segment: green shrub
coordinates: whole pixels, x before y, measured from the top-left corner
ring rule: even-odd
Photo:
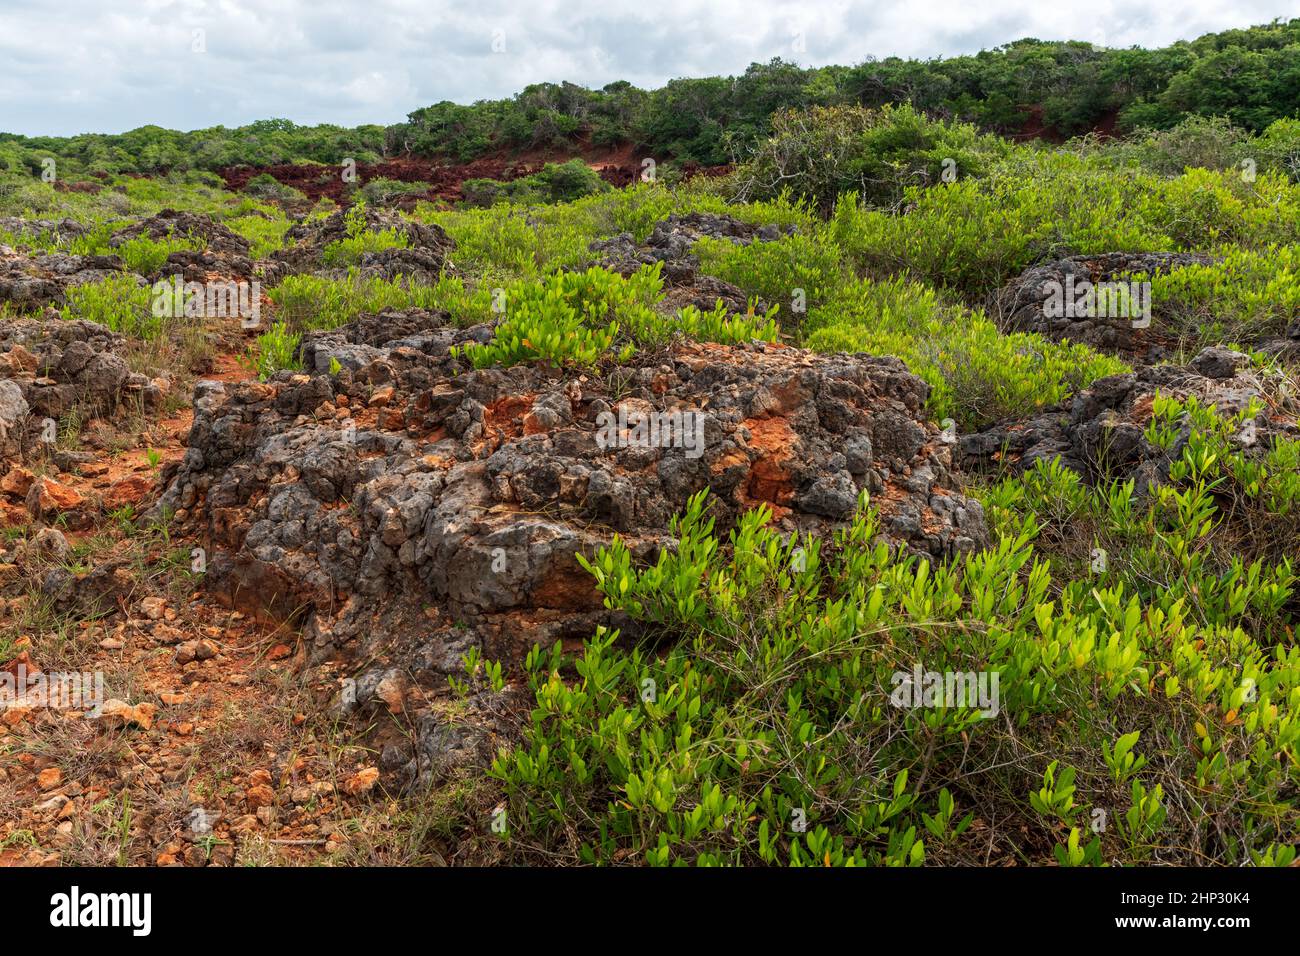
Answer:
[[[1237,169],[1243,159],[1251,155],[1250,134],[1220,117],[1191,116],[1164,130],[1140,129],[1123,140],[1099,145],[1101,154],[1120,162],[1137,165],[1162,175],[1176,176],[1190,166],[1211,170]]]
[[[224,224],[250,243],[250,255],[255,259],[266,257],[283,247],[285,235],[292,224],[284,215],[272,216],[259,212],[251,212],[248,214],[231,218]]]
[[[268,331],[257,336],[254,344],[249,350],[244,359],[245,364],[263,381],[269,379],[277,372],[284,369],[299,370],[303,367],[297,353],[302,335],[290,331],[284,323],[276,322]]]
[[[795,331],[811,308],[824,304],[836,294],[846,279],[839,248],[821,235],[799,232],[772,242],[753,242],[748,245],[737,245],[725,240],[703,238],[696,243],[693,251],[700,261],[702,271],[739,286],[751,295],[780,308],[787,327]]]
[[[1161,230],[1146,199],[1156,184],[1135,173],[1118,173],[1073,155],[1023,152],[1002,164],[980,180],[968,179],[906,193],[911,209],[901,216],[866,210],[851,201],[839,202],[833,220],[835,239],[859,267],[877,276],[904,271],[938,288],[949,289],[976,305],[1034,262],[1066,255],[1120,251],[1155,251],[1175,248],[1174,240]]]
[[[421,195],[428,192],[432,186],[426,182],[405,182],[381,177],[377,177],[366,181],[359,191],[361,196],[369,203],[375,205],[383,205],[404,196],[415,195]]]
[[[1135,863],[1150,860],[1247,864],[1290,855],[1296,798],[1274,754],[1293,754],[1300,741],[1300,672],[1293,651],[1273,653],[1226,619],[1200,624],[1182,598],[1166,595],[1145,603],[1117,580],[1059,582],[1034,550],[1032,521],[984,553],[936,565],[892,554],[879,540],[876,515],[866,510],[831,540],[780,537],[765,509],[745,515],[725,543],[715,532],[700,494],[672,530],[679,543],[642,568],[619,538],[585,561],[609,607],[636,622],[645,642],[629,649],[614,632],[598,631],[575,660],[535,647],[525,665],[534,705],[520,744],[499,754],[491,772],[505,792],[509,829],[503,851],[527,861],[539,848],[553,862],[681,864],[902,865],[986,860],[988,835],[970,831],[970,813],[998,822],[998,837],[1020,862]],[[899,704],[897,693],[914,672],[981,675],[997,696]],[[1274,608],[1289,579],[1241,580],[1246,605]],[[1099,817],[1112,821],[1082,846],[1078,835]]]
[[[198,240],[182,237],[171,237],[161,240],[154,240],[146,236],[139,236],[121,243],[110,251],[121,257],[129,270],[148,276],[158,271],[173,252],[198,249],[202,245]]]
[[[347,277],[336,279],[307,275],[291,275],[267,293],[283,320],[295,330],[336,328],[354,320],[361,314],[379,312],[385,309],[447,309],[457,324],[467,326],[492,320],[492,289],[482,286],[468,290],[462,278],[443,275],[435,285],[410,284],[399,277],[391,280],[376,278],[363,280],[350,273]]]
[[[1252,182],[1243,181],[1238,172],[1193,170],[1169,180],[1131,169],[1116,170],[1097,160],[1073,154],[1023,150],[993,168],[984,178],[908,191],[909,211],[899,216],[866,209],[846,198],[837,204],[832,221],[834,239],[858,269],[880,276],[902,272],[978,304],[1034,262],[1076,254],[1210,249],[1227,240],[1259,247],[1271,242],[1295,242],[1300,224],[1300,190],[1277,174],[1265,173]]]
[[[809,312],[807,346],[818,351],[864,352],[898,357],[931,386],[929,410],[935,418],[951,417],[965,430],[975,430],[1002,419],[1019,416],[1057,402],[1101,377],[1127,371],[1124,363],[1079,344],[1050,342],[1034,334],[1003,335],[985,315],[944,304],[931,289],[899,279],[882,282],[861,281],[847,285],[834,300]]]
[[[585,272],[558,272],[539,280],[520,280],[501,289],[497,303],[504,313],[489,344],[464,346],[460,353],[477,368],[539,361],[554,365],[593,366],[617,349],[617,358],[626,361],[640,348],[659,348],[678,335],[697,340],[733,343],[753,340],[776,341],[780,333],[772,316],[731,315],[721,302],[710,313],[691,306],[667,316],[660,307],[662,281],[659,266],[641,268],[628,279],[595,266]]]
[[[253,177],[243,188],[243,192],[259,199],[280,203],[300,203],[308,201],[306,195],[296,188],[281,183],[274,177],[268,173],[262,173]]]
[[[781,112],[772,117],[772,133],[733,175],[730,187],[738,200],[773,199],[789,188],[828,214],[841,194],[851,193],[870,206],[891,207],[901,201],[907,187],[935,184],[947,177],[980,177],[991,160],[1006,154],[1011,147],[997,137],[981,136],[973,126],[929,119],[907,104],[870,109],[853,106],[833,106]]]
[[[1280,172],[1287,176],[1292,183],[1300,184],[1300,119],[1280,119],[1269,125],[1254,143],[1263,159],[1262,165]]]
[[[162,335],[167,325],[166,316],[154,315],[152,291],[149,286],[139,284],[134,275],[112,275],[98,281],[69,287],[65,295],[66,302],[59,312],[64,319],[83,319],[95,322],[123,335],[145,340],[156,340]]]
[[[505,288],[499,302],[505,314],[496,327],[492,343],[466,346],[461,351],[476,368],[540,361],[557,366],[568,364],[592,366],[612,347],[620,332],[619,313],[635,307],[649,307],[659,300],[662,281],[657,268],[643,268],[628,279],[596,267],[582,273],[556,273],[538,282],[520,281]]]
[[[724,303],[718,302],[713,310],[705,312],[692,305],[686,306],[673,315],[669,315],[648,306],[638,304],[624,308],[619,312],[621,327],[637,346],[651,349],[667,345],[677,336],[696,341],[735,344],[756,341],[775,342],[780,340],[780,329],[775,319],[770,316],[757,316],[752,308],[744,315],[731,313]]]
[[[1258,250],[1229,246],[1222,250],[1222,258],[1207,265],[1193,264],[1155,275],[1135,274],[1135,280],[1151,282],[1152,307],[1164,326],[1174,333],[1191,337],[1196,343],[1255,342],[1267,337],[1282,335],[1290,324],[1300,319],[1300,245],[1274,246]]]
[[[489,206],[501,202],[527,205],[569,202],[610,189],[597,172],[578,158],[561,164],[548,163],[537,173],[506,182],[487,179],[471,179],[464,182],[461,188],[465,201],[472,206]]]

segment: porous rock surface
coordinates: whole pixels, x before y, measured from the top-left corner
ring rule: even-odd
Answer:
[[[1053,284],[1062,289],[1071,277],[1076,285],[1085,280],[1092,283],[1123,281],[1132,274],[1157,275],[1183,266],[1210,263],[1214,259],[1202,253],[1111,253],[1075,256],[1043,263],[1030,268],[1000,290],[995,297],[991,308],[1008,330],[1037,332],[1054,341],[1067,340],[1084,343],[1101,350],[1144,356],[1147,361],[1156,361],[1165,356],[1161,331],[1155,318],[1148,328],[1135,327],[1131,318],[1119,316],[1050,316],[1045,306],[1053,291]]]
[[[988,536],[981,507],[952,489],[951,446],[921,414],[929,388],[897,359],[811,353],[779,346],[675,345],[650,365],[583,374],[526,366],[473,370],[448,348],[489,338],[488,327],[457,329],[436,312],[385,312],[334,331],[308,335],[301,351],[307,374],[281,373],[268,383],[199,383],[187,456],[168,474],[157,512],[170,511],[205,544],[208,586],[243,608],[301,621],[311,663],[346,662],[356,690],[339,701],[343,710],[373,706],[420,713],[421,693],[445,691],[447,674],[462,674],[461,654],[476,645],[490,658],[517,662],[532,644],[578,643],[612,620],[576,554],[591,556],[616,533],[645,561],[673,543],[669,524],[693,493],[708,488],[721,531],[747,509],[766,504],[781,531],[826,533],[851,518],[860,490],[870,491],[886,537],[900,548],[936,557],[976,549]],[[697,458],[681,447],[605,446],[597,438],[598,415],[627,408],[702,412],[705,442]],[[402,780],[427,779],[437,755],[471,745],[456,734],[484,734],[481,720],[456,726],[428,717],[413,750],[393,751],[385,765]]]
[[[180,274],[185,282],[205,282],[214,276],[248,278],[254,273],[249,241],[208,215],[165,209],[155,215],[134,223],[114,233],[108,244],[114,248],[139,237],[160,241],[170,238],[186,238],[196,240],[202,245],[198,250],[179,250],[170,254],[163,265],[150,277],[151,281]]]
[[[407,247],[364,253],[356,268],[361,277],[391,279],[398,276],[410,276],[421,281],[434,282],[447,267],[446,259],[456,244],[439,225],[415,222],[395,212],[367,206],[365,210],[366,231],[394,230],[406,239]],[[348,237],[348,212],[340,210],[323,219],[306,219],[291,227],[286,234],[287,248],[277,251],[264,263],[263,274],[272,282],[286,275],[308,271],[319,275],[340,277],[348,273],[348,268],[322,269],[325,247]]]
[[[248,256],[250,249],[249,241],[207,215],[169,209],[164,209],[158,213],[116,231],[109,241],[109,245],[115,248],[135,238],[144,237],[157,241],[173,238],[187,238],[199,240],[208,251],[225,255]]]
[[[31,311],[64,304],[66,290],[72,286],[99,281],[109,276],[124,274],[125,267],[121,259],[114,255],[75,255],[64,253],[30,255],[6,246],[0,246],[0,303],[9,303],[18,311]]]
[[[35,236],[43,238],[69,239],[81,236],[87,231],[85,226],[74,220],[66,217],[58,220],[38,219],[27,219],[20,217],[0,217],[0,230],[11,234]]]
[[[0,440],[5,458],[19,457],[39,440],[46,419],[57,419],[74,409],[93,416],[110,415],[126,404],[152,411],[161,405],[166,383],[132,371],[122,354],[127,343],[123,336],[87,320],[64,320],[54,315],[41,319],[17,319],[0,321]]]
[[[1171,463],[1181,458],[1191,430],[1186,421],[1171,448],[1165,450],[1149,443],[1144,433],[1152,417],[1156,394],[1180,400],[1195,397],[1203,405],[1215,405],[1219,414],[1228,418],[1245,410],[1253,397],[1265,408],[1255,417],[1253,435],[1243,427],[1240,448],[1249,456],[1266,454],[1275,437],[1300,438],[1294,415],[1274,408],[1258,378],[1250,372],[1248,355],[1217,346],[1203,349],[1185,366],[1167,365],[1141,366],[1133,372],[1099,379],[1066,402],[1027,419],[1001,423],[959,438],[960,463],[967,471],[998,466],[1024,471],[1040,460],[1056,460],[1088,479],[1134,479],[1138,495],[1167,481]]]
[[[61,252],[31,255],[0,245],[0,303],[9,302],[23,312],[65,304],[67,288],[121,274],[132,275],[140,285],[180,275],[185,282],[203,282],[218,278],[250,279],[256,272],[248,241],[207,215],[164,209],[160,213],[118,229],[107,242],[113,250],[139,237],[159,241],[171,238],[197,239],[202,248],[173,251],[156,271],[147,277],[130,272],[117,254],[75,255]],[[28,232],[52,233],[73,238],[86,230],[70,220],[34,222]]]

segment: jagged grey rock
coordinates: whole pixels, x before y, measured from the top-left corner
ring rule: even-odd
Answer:
[[[1064,403],[1027,419],[1002,422],[976,433],[960,436],[961,464],[968,470],[990,469],[996,466],[1022,472],[1041,460],[1060,459],[1062,464],[1089,479],[1135,479],[1135,489],[1140,495],[1168,480],[1170,464],[1182,456],[1191,428],[1185,421],[1174,443],[1166,450],[1152,445],[1145,436],[1155,394],[1182,400],[1194,396],[1204,405],[1214,405],[1219,414],[1230,418],[1246,410],[1253,398],[1265,409],[1253,418],[1255,439],[1242,449],[1249,455],[1265,455],[1276,437],[1300,438],[1294,415],[1267,411],[1272,405],[1260,380],[1249,372],[1247,356],[1218,347],[1202,349],[1186,366],[1167,365],[1141,366],[1133,372],[1099,379]]]
[[[532,644],[581,640],[612,620],[576,554],[591,555],[617,533],[641,560],[674,546],[670,523],[694,493],[708,488],[721,531],[752,507],[767,506],[780,532],[826,534],[850,518],[860,492],[874,494],[886,538],[899,548],[934,558],[972,551],[988,539],[982,509],[954,488],[949,446],[923,417],[929,387],[896,359],[811,353],[777,346],[674,345],[651,364],[584,373],[533,367],[472,369],[448,350],[489,336],[487,327],[457,329],[438,313],[413,311],[369,316],[339,330],[308,335],[301,348],[308,374],[281,373],[270,382],[199,383],[186,457],[168,472],[155,516],[169,512],[205,544],[210,589],[243,607],[301,621],[313,666],[342,661],[360,689],[395,686],[382,676],[394,668],[415,688],[443,690],[464,649],[475,645],[497,660],[519,660]],[[690,411],[703,425],[698,451],[598,432],[601,414]]]

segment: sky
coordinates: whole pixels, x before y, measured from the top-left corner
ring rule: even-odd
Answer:
[[[807,66],[860,63],[870,56],[938,57],[977,52],[1018,38],[1077,39],[1109,46],[1161,46],[1209,32],[1300,16],[1300,0],[881,0],[870,2],[775,0],[225,0],[63,0],[41,3],[0,0],[0,131],[37,135],[120,132],[150,123],[185,130],[284,117],[299,123],[389,124],[430,103],[508,97],[533,82],[566,80],[595,88],[620,78],[650,89],[676,77],[736,74],[752,63],[779,57]]]

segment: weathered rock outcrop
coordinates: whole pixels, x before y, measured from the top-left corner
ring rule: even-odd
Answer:
[[[1134,322],[1131,315],[1101,313],[1105,310],[1053,309],[1050,305],[1069,288],[1082,290],[1084,282],[1093,284],[1124,281],[1125,277],[1136,274],[1156,275],[1187,265],[1209,263],[1213,257],[1192,253],[1109,253],[1069,257],[1033,266],[998,292],[992,304],[992,311],[1007,330],[1037,332],[1053,340],[1068,340],[1085,343],[1101,350],[1140,356],[1149,362],[1164,358],[1168,335],[1154,320],[1148,328],[1142,321]]]
[[[157,241],[173,238],[187,238],[199,241],[208,252],[247,257],[251,248],[247,240],[207,215],[169,209],[165,209],[156,214],[141,220],[115,232],[109,241],[109,245],[115,248],[135,238],[144,237]]]
[[[365,210],[366,231],[394,230],[405,238],[407,247],[365,253],[356,267],[362,278],[376,277],[390,279],[400,275],[412,276],[422,281],[434,281],[445,268],[447,255],[454,249],[455,243],[439,225],[416,223],[395,212],[369,207]],[[262,265],[262,274],[270,281],[277,281],[285,275],[306,271],[324,275],[345,275],[348,269],[322,270],[324,250],[329,244],[348,238],[348,213],[341,210],[321,220],[305,220],[290,228],[286,235],[287,248],[276,252]]]
[[[206,542],[209,586],[241,605],[283,616],[301,615],[312,661],[370,662],[356,678],[358,705],[374,698],[374,687],[417,687],[443,688],[469,646],[481,646],[489,657],[516,661],[533,644],[583,640],[610,617],[575,554],[591,555],[617,532],[644,559],[673,544],[669,524],[693,493],[708,488],[721,529],[750,507],[767,505],[781,531],[825,533],[851,518],[860,491],[869,491],[881,514],[883,533],[899,547],[936,557],[975,549],[988,535],[981,507],[955,491],[949,470],[952,447],[920,413],[929,388],[896,359],[811,353],[777,346],[675,345],[661,364],[582,374],[527,367],[473,370],[447,354],[450,346],[486,339],[487,328],[455,329],[435,313],[386,313],[306,339],[302,353],[311,374],[281,375],[267,383],[199,383],[188,451],[159,503]],[[622,409],[634,427],[637,413],[682,411],[678,442],[601,429]]]
[[[0,303],[10,303],[19,310],[31,311],[64,304],[66,290],[72,286],[99,281],[109,276],[124,274],[125,267],[121,259],[112,255],[74,255],[63,253],[28,255],[5,246],[0,246]]]
[[[57,220],[35,219],[26,219],[19,217],[0,217],[0,230],[15,235],[26,235],[47,239],[52,238],[68,240],[85,234],[87,228],[75,220],[67,218]]]
[[[1163,365],[1139,367],[1135,372],[1101,379],[1060,406],[1027,419],[1002,423],[960,438],[961,464],[971,470],[999,465],[1017,471],[1031,468],[1036,461],[1057,459],[1088,479],[1133,478],[1138,494],[1168,479],[1169,464],[1181,457],[1191,429],[1185,422],[1174,444],[1167,450],[1152,445],[1144,434],[1151,417],[1155,394],[1182,400],[1194,395],[1203,405],[1214,404],[1221,416],[1233,416],[1245,410],[1253,397],[1267,409],[1254,417],[1254,436],[1246,436],[1241,446],[1247,454],[1265,455],[1275,436],[1300,437],[1294,415],[1273,410],[1260,381],[1249,371],[1247,355],[1216,346],[1202,350],[1187,366]]]
[[[16,457],[44,438],[48,420],[56,420],[75,408],[91,415],[109,415],[127,402],[147,410],[160,406],[165,390],[163,383],[131,370],[122,354],[126,343],[125,338],[93,322],[52,317],[41,320],[27,319],[0,321],[0,429],[4,457]]]
[[[114,249],[136,238],[144,237],[157,241],[173,238],[197,240],[202,247],[195,250],[180,250],[170,254],[162,267],[150,277],[151,281],[180,274],[186,282],[204,282],[212,276],[249,278],[254,272],[249,241],[207,215],[165,209],[158,213],[115,232],[108,242]]]

